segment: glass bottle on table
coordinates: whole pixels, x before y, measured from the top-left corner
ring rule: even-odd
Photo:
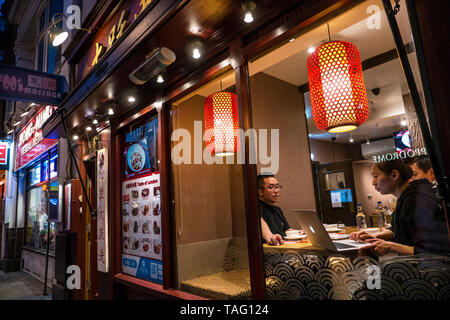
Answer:
[[[357,204],[357,213],[356,217],[357,227],[358,230],[366,229],[367,227],[367,225],[365,219],[365,215],[362,209],[361,204]]]
[[[376,213],[379,230],[380,232],[384,230],[386,225],[385,226],[385,221],[384,214],[381,201],[379,201],[377,202]]]

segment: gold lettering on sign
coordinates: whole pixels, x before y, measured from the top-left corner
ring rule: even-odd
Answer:
[[[96,65],[98,61],[101,57],[106,51],[106,47],[104,46],[100,43],[96,43],[96,54],[94,59],[92,63],[92,66],[94,66]]]
[[[110,32],[108,39],[108,51],[117,39],[118,40],[122,35],[129,23],[128,19],[129,13],[129,11],[125,10],[123,10],[120,17],[118,24],[113,26],[113,27]]]
[[[135,21],[139,15],[151,4],[152,0],[141,0],[139,5],[141,8],[141,12],[140,10],[139,14],[135,14]]]

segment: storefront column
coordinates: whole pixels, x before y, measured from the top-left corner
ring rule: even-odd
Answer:
[[[241,148],[245,146],[245,161],[243,167],[243,180],[246,215],[246,224],[250,273],[252,298],[256,300],[263,299],[265,290],[264,281],[261,238],[257,191],[257,169],[256,164],[249,164],[250,155],[249,140],[245,139],[244,144],[241,140]],[[240,128],[246,131],[253,127],[252,116],[252,110],[250,94],[248,68],[248,63],[242,55],[242,39],[238,39],[231,44],[230,51],[232,66],[235,71],[236,83],[236,91],[238,98],[238,109]]]

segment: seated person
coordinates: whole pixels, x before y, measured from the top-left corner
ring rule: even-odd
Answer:
[[[409,162],[409,164],[412,170],[412,176],[411,180],[426,179],[431,183],[435,184],[436,181],[433,169],[429,157],[424,155],[422,155],[418,157]]]
[[[276,245],[283,244],[283,238],[286,230],[293,230],[288,223],[282,211],[275,203],[279,201],[281,187],[273,174],[262,174],[258,176],[258,193],[260,201],[259,202],[259,210],[261,217],[261,228],[263,240],[271,245]]]
[[[369,247],[378,255],[383,255],[389,252],[393,252],[402,255],[411,255],[421,253],[449,254],[448,234],[444,216],[441,212],[431,183],[426,178],[408,182],[412,175],[412,169],[401,160],[397,160],[375,163],[371,168],[374,188],[382,194],[392,194],[398,198],[396,208],[392,216],[392,226],[384,231],[371,235],[364,231],[355,232],[349,237],[354,240],[362,240],[373,244]]]

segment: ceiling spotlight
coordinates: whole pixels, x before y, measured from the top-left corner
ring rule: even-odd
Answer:
[[[292,38],[288,41],[291,42],[292,42],[296,39],[294,38]]]
[[[31,106],[35,106],[37,104],[35,103],[34,102],[29,105]]]
[[[114,115],[114,112],[113,108],[109,108],[108,111],[108,115]],[[128,101],[133,102],[135,101],[130,101],[130,100]]]
[[[157,79],[157,83],[163,83],[164,81],[164,79],[162,75],[158,75]]]
[[[256,8],[256,3],[253,1],[245,0],[247,1],[243,1],[242,6],[243,10],[245,11],[244,22],[249,23],[250,23],[254,21],[254,18],[252,13]]]
[[[352,136],[353,135],[350,135],[349,142],[352,143],[354,142],[354,140]]]
[[[86,131],[89,131],[87,132],[92,131],[92,127],[88,126],[86,127]]]
[[[136,101],[135,97],[131,96],[129,97],[128,98],[128,102],[132,103]]]
[[[14,123],[13,124],[14,127],[19,125],[21,122],[22,121],[17,121]]]
[[[194,42],[193,40],[189,46],[190,53],[194,59],[198,59],[203,55],[204,51],[204,45],[201,39],[195,39]]]
[[[194,48],[193,51],[192,55],[194,59],[199,59],[201,56],[201,54],[198,48]]]
[[[254,20],[253,16],[251,12],[247,12],[245,13],[244,22],[249,23],[253,22]]]
[[[95,118],[92,122],[92,124],[97,125],[98,124],[98,120],[96,119]]]
[[[72,139],[73,137],[73,141],[74,139],[75,141],[79,139],[79,136],[77,135],[73,135]]]
[[[366,141],[367,146],[368,145],[370,145],[370,140],[368,138]]]
[[[11,128],[11,129],[7,131],[7,134],[9,134],[13,133],[14,129]]]
[[[30,111],[24,111],[21,113],[21,117],[22,117],[26,116],[29,112]]]
[[[404,118],[402,118],[401,123],[402,126],[406,126],[407,124],[407,120]]]
[[[315,48],[313,47],[311,47],[308,49],[308,53],[312,54],[315,50]]]

